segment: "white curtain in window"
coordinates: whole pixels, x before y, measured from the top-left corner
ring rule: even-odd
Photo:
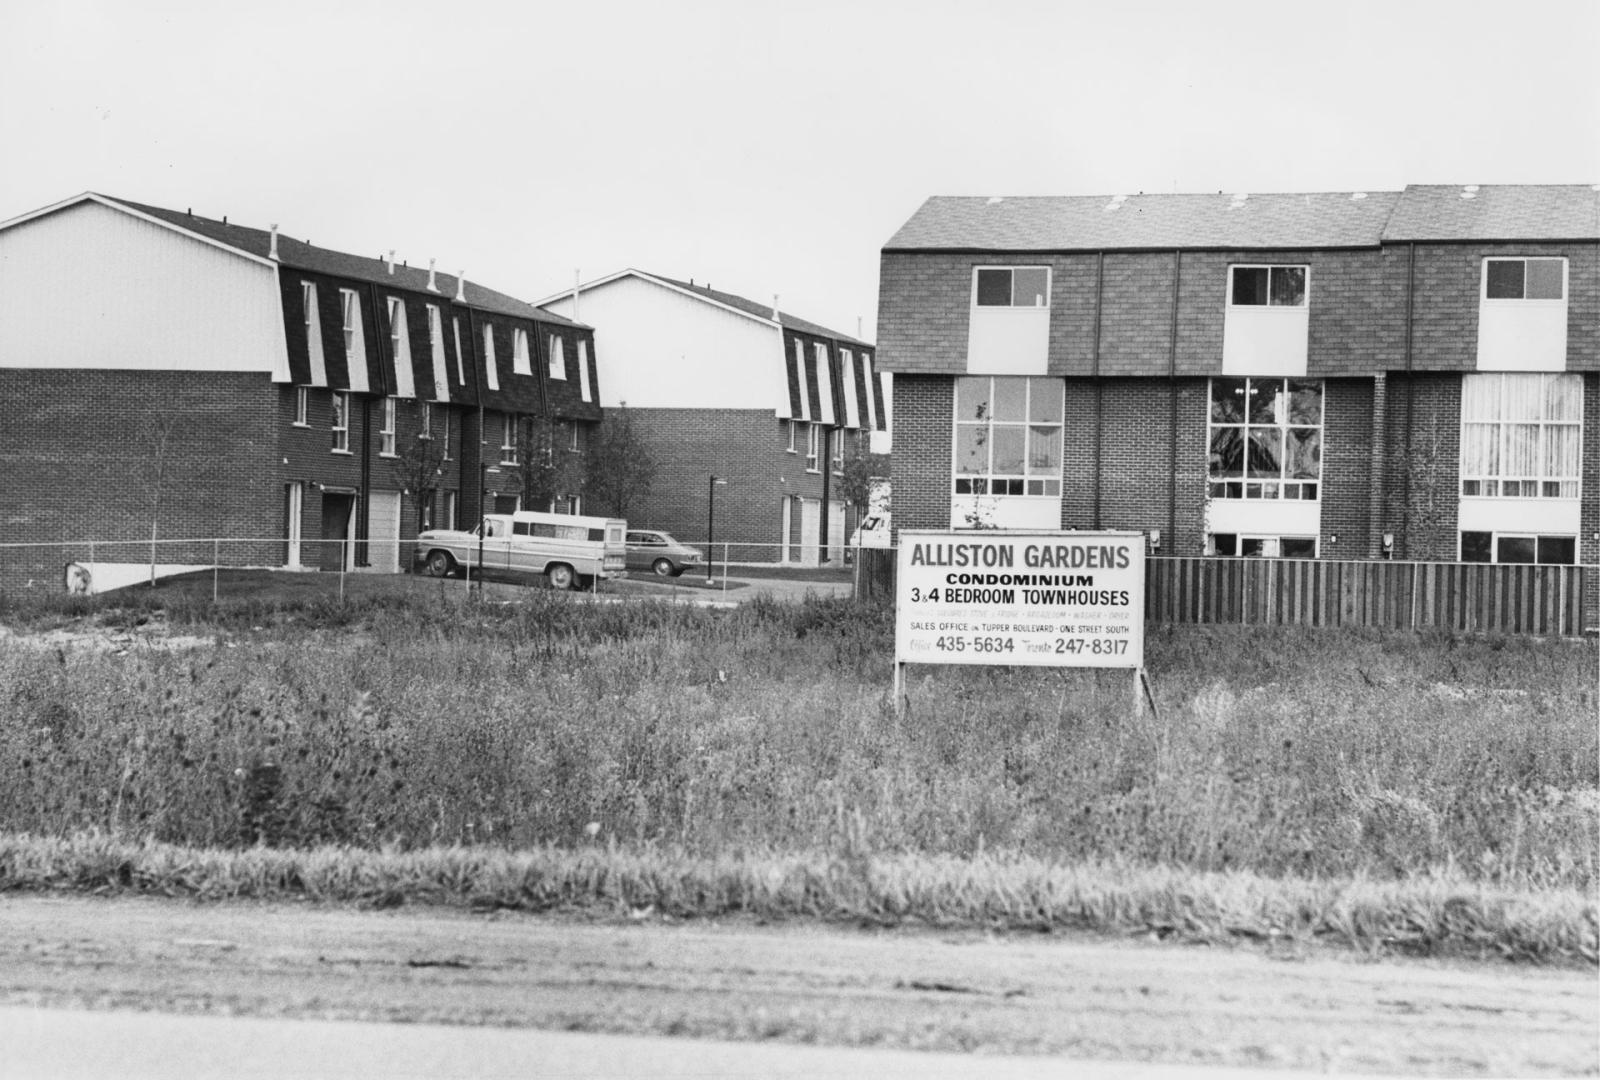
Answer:
[[[1500,419],[1499,404],[1502,376],[1498,374],[1472,374],[1464,376],[1462,384],[1462,413],[1464,420],[1473,421]]]
[[[1539,441],[1539,426],[1532,424],[1507,424],[1504,428],[1506,434],[1505,445],[1505,461],[1503,475],[1512,478],[1537,476]]]
[[[1536,421],[1542,418],[1546,395],[1543,374],[1505,374],[1503,418],[1509,420]]]
[[[1581,422],[1583,393],[1581,376],[1576,374],[1545,375],[1546,383],[1544,387],[1545,403],[1545,419],[1554,421]]]
[[[1580,430],[1579,426],[1551,425],[1545,429],[1545,450],[1542,475],[1551,478],[1577,478],[1581,472],[1580,451]]]
[[[1499,453],[1499,426],[1494,424],[1470,423],[1464,426],[1462,441],[1462,474],[1467,477],[1490,477],[1498,475]]]

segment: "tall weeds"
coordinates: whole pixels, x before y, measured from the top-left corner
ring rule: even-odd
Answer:
[[[1591,643],[1250,628],[1184,627],[1151,630],[1146,645],[1160,713],[1130,716],[1127,674],[1019,669],[912,668],[905,715],[891,708],[892,616],[843,602],[752,603],[728,612],[662,604],[594,605],[536,592],[516,608],[398,599],[350,609],[287,608],[183,613],[187,633],[214,634],[214,642],[187,650],[28,645],[11,637],[0,653],[0,831],[63,837],[83,830],[196,846],[579,846],[594,839],[678,848],[707,858],[749,851],[833,851],[843,857],[986,853],[1075,861],[1120,860],[1206,871],[1393,879],[1445,873],[1492,885],[1594,889],[1600,880],[1600,793]]]

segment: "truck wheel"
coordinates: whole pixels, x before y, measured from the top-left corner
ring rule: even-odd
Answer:
[[[455,571],[455,562],[453,558],[448,552],[441,550],[434,550],[429,553],[425,561],[425,569],[428,575],[434,577],[447,577]]]
[[[567,590],[573,587],[575,574],[572,568],[564,564],[555,564],[547,568],[547,577],[550,587],[559,590]]]
[[[652,569],[655,574],[660,577],[667,577],[674,576],[674,567],[670,560],[663,557],[655,560],[652,565]]]

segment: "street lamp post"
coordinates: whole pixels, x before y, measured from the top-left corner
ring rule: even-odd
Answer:
[[[714,552],[714,505],[715,487],[719,485],[726,485],[727,481],[712,474],[709,478],[708,494],[707,585],[712,584],[714,580],[715,557]]]

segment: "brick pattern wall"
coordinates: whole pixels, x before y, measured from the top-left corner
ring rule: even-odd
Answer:
[[[1371,493],[1375,484],[1372,422],[1375,385],[1371,379],[1327,379],[1324,384],[1324,430],[1319,494],[1321,498],[1319,556],[1331,559],[1370,557],[1378,553],[1369,549],[1371,531]]]
[[[949,529],[954,410],[952,381],[946,377],[905,374],[894,377],[894,419],[891,455],[891,516],[896,544],[901,529]]]
[[[776,561],[781,557],[783,500],[790,497],[823,498],[823,474],[806,470],[804,428],[798,434],[795,453],[788,453],[785,426],[770,410],[631,408],[627,411],[635,433],[649,448],[659,468],[650,494],[628,513],[631,525],[663,529],[686,543],[702,546],[707,538],[710,476],[724,477],[729,482],[715,489],[715,538],[720,559],[722,543],[736,544],[729,557],[740,562]],[[796,530],[799,511],[794,508]]]
[[[1105,255],[1100,320],[1099,375],[1158,375],[1167,373],[1170,357],[1175,258],[1173,252]]]
[[[1391,374],[1388,380],[1387,475],[1384,519],[1377,531],[1395,534],[1394,558],[1454,561],[1458,553],[1458,527],[1461,381],[1458,375],[1438,373]]]
[[[1594,567],[1600,567],[1600,374],[1589,372],[1584,374],[1584,422],[1580,522],[1578,542],[1578,562]],[[1600,569],[1588,573],[1585,590],[1583,627],[1587,629],[1600,627]]]
[[[0,498],[7,542],[47,542],[48,548],[0,548],[0,589],[61,589],[64,562],[90,559],[88,542],[148,541],[154,507],[154,452],[143,428],[150,418],[170,417],[174,423],[165,449],[159,518],[160,538],[260,537],[262,544],[224,546],[223,561],[257,565],[281,562],[283,526],[283,495],[277,430],[278,396],[265,374],[14,369],[0,371],[0,398],[8,403],[8,421],[0,427]],[[211,544],[158,548],[158,561],[210,562]],[[99,561],[143,561],[149,547],[97,547]]]

